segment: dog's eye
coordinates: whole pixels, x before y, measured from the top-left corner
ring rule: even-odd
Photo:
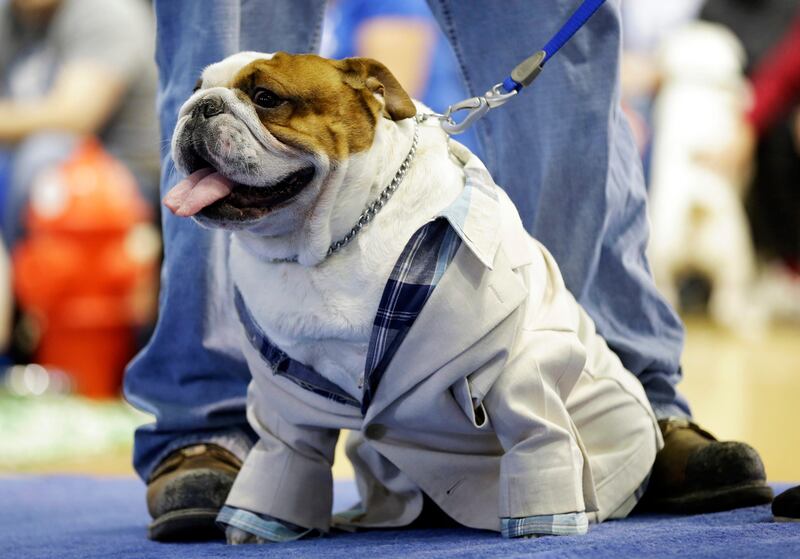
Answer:
[[[279,97],[273,92],[263,88],[257,88],[252,97],[254,103],[263,108],[274,108],[284,103],[284,100]]]
[[[197,92],[200,88],[201,89],[203,81],[202,78],[199,78],[196,82],[193,89],[193,92]]]

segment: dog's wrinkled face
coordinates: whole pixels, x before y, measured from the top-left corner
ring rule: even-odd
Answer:
[[[267,235],[285,235],[310,213],[333,174],[353,155],[368,150],[372,144],[377,124],[381,118],[399,120],[413,116],[416,110],[411,100],[390,72],[378,62],[367,59],[328,60],[314,55],[240,53],[206,68],[195,92],[181,108],[173,139],[173,157],[178,169],[190,176],[166,195],[165,204],[179,216],[192,216],[205,225],[235,229],[256,230]]]

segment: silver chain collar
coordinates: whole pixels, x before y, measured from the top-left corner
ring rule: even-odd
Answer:
[[[339,240],[330,245],[326,254],[326,258],[340,250],[350,243],[357,234],[361,232],[389,200],[401,183],[409,168],[415,156],[419,137],[419,127],[418,122],[415,122],[414,134],[411,146],[407,155],[389,185],[385,187],[378,197],[365,207],[356,223],[346,235]],[[268,260],[273,263],[296,263],[299,257],[295,256],[293,257],[272,259]]]

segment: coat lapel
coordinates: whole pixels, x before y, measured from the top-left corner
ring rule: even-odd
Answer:
[[[366,425],[391,403],[448,362],[472,346],[513,312],[525,299],[527,290],[523,282],[514,272],[502,251],[498,253],[493,271],[489,269],[463,244],[401,344],[385,372],[365,417]]]

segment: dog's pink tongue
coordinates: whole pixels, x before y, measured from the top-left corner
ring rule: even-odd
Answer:
[[[163,200],[164,204],[175,214],[181,217],[193,216],[206,207],[230,194],[235,183],[210,169],[202,169],[190,175],[170,190]]]
[[[205,168],[194,172],[171,189],[163,199],[162,201],[174,214],[179,209],[189,192],[200,180],[213,172],[212,168]]]

